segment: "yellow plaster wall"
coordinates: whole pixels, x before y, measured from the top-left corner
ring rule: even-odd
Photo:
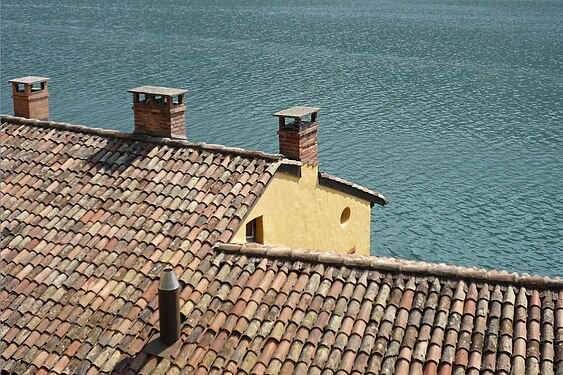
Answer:
[[[355,247],[355,254],[369,255],[370,241],[370,203],[366,201],[344,193],[318,184],[317,180],[318,168],[310,166],[302,166],[302,178],[281,172],[277,172],[264,193],[245,220],[239,231],[234,236],[232,242],[239,243],[246,243],[246,223],[262,215],[263,225],[263,238],[264,244],[328,251],[346,252]],[[350,208],[351,212],[350,219],[342,226],[340,222],[341,214],[346,207]]]

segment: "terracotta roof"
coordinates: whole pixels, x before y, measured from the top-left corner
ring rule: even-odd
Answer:
[[[60,124],[2,117],[2,216],[0,314],[0,355],[7,373],[159,373],[163,374],[190,373],[432,374],[436,373],[563,374],[563,284],[558,279],[399,260],[250,245],[214,244],[228,241],[279,165],[279,156],[173,140],[152,138]],[[160,271],[172,265],[181,283],[182,336],[166,358],[152,356],[142,350],[158,331],[157,290]]]
[[[130,370],[156,370],[174,373],[184,368],[188,373],[349,374],[494,374],[559,374],[563,368],[563,285],[562,280],[417,262],[251,245],[219,244],[210,266],[203,270],[196,284],[188,286],[188,302],[183,310],[185,318],[181,343],[175,358],[157,360]]]
[[[20,373],[52,370],[56,372],[79,373],[89,369],[96,372],[110,370],[122,360],[137,355],[154,330],[158,315],[156,295],[159,275],[166,266],[174,267],[183,283],[194,282],[200,270],[210,266],[211,246],[218,241],[228,241],[275,172],[281,156],[205,144],[135,135],[52,122],[38,121],[2,116],[1,142],[2,200],[0,267],[2,273],[0,303],[0,352],[6,371]]]

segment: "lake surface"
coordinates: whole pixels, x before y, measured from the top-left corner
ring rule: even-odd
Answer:
[[[8,79],[26,75],[51,76],[51,120],[131,132],[133,128],[132,100],[126,89],[146,84],[190,89],[187,99],[187,132],[190,140],[277,152],[277,120],[272,113],[293,105],[320,106],[320,169],[381,192],[391,201],[386,208],[375,207],[372,217],[372,254],[556,276],[563,275],[563,4],[562,0],[429,0],[235,1],[167,1],[3,0],[1,7],[1,112],[13,114]]]

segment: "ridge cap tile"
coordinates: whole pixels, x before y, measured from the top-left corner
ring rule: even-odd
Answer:
[[[517,287],[563,290],[563,280],[557,277],[553,278],[545,276],[531,276],[504,271],[479,269],[467,267],[407,260],[373,256],[364,256],[332,252],[301,249],[254,244],[245,244],[223,243],[219,242],[213,246],[214,250],[249,255],[262,256],[275,259],[283,259],[289,257],[293,261],[312,263],[318,262],[331,265],[363,269],[394,271],[398,273],[413,274],[428,276],[436,276],[448,279],[481,283],[490,282]],[[469,286],[465,285],[464,298]]]
[[[125,133],[115,130],[106,129],[91,127],[63,122],[48,121],[31,119],[1,114],[0,119],[2,124],[27,125],[56,130],[60,130],[78,133],[89,134],[118,139],[157,144],[157,145],[193,148],[199,148],[210,152],[217,151],[224,153],[231,153],[237,155],[271,160],[281,162],[283,155],[279,154],[273,154],[255,150],[248,150],[237,147],[229,147],[217,144],[210,144],[179,139],[173,139],[165,137],[160,137],[148,135],[142,135],[134,133]]]

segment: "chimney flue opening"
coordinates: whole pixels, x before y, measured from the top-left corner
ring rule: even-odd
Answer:
[[[180,286],[174,271],[171,269],[165,269],[162,274],[160,279],[158,296],[159,310],[160,338],[163,344],[169,346],[175,343],[180,337],[180,317],[179,298]]]

